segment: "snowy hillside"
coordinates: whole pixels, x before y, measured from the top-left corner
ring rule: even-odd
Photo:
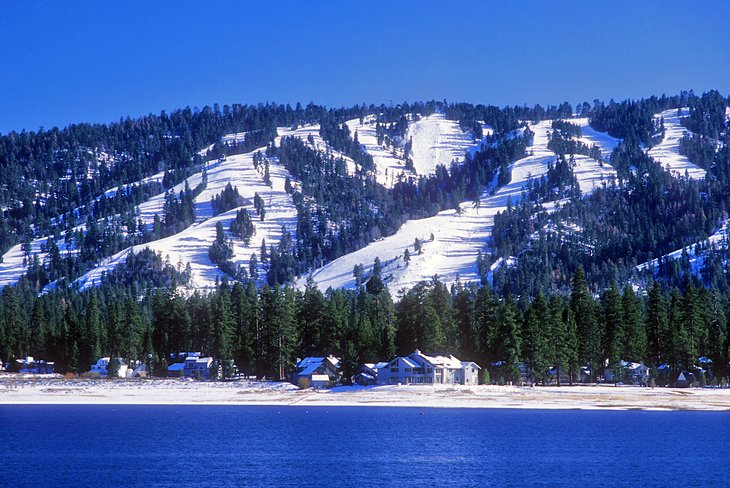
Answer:
[[[482,141],[474,141],[471,135],[462,131],[457,121],[448,120],[441,114],[434,114],[410,123],[404,140],[394,148],[378,143],[376,132],[376,116],[366,116],[361,124],[359,119],[353,119],[346,122],[352,136],[357,132],[359,142],[373,158],[376,168],[377,181],[387,187],[392,187],[400,176],[428,175],[433,173],[437,165],[441,164],[448,167],[452,161],[463,161],[465,152],[477,150]],[[409,170],[404,163],[403,144],[412,139],[411,159],[415,170]],[[484,126],[483,131],[485,136],[491,133],[491,128]]]
[[[448,167],[452,161],[460,161],[464,159],[465,152],[476,149],[482,141],[475,142],[471,134],[462,132],[457,121],[448,120],[441,114],[434,114],[414,122],[410,123],[406,135],[406,141],[412,141],[412,158],[415,172],[420,175],[428,175],[434,173],[436,166],[441,165]]]
[[[429,218],[407,221],[394,235],[372,242],[363,248],[334,260],[311,274],[322,291],[330,287],[353,287],[353,267],[362,265],[367,276],[376,258],[382,261],[384,279],[392,294],[436,275],[445,283],[478,281],[476,261],[479,252],[488,252],[496,213],[506,210],[508,203],[518,202],[530,181],[545,176],[556,155],[547,148],[552,120],[529,125],[535,136],[526,157],[512,164],[510,184],[497,188],[496,179],[477,201],[462,201],[459,211],[448,208]],[[216,225],[219,221],[227,231],[238,210],[248,208],[256,229],[248,246],[238,239],[233,240],[233,264],[248,269],[252,253],[259,255],[262,241],[270,245],[279,243],[284,228],[296,240],[297,214],[291,196],[283,190],[289,173],[274,159],[269,160],[271,186],[265,185],[263,167],[254,167],[254,152],[266,150],[262,147],[250,152],[204,163],[208,183],[194,201],[196,219],[193,225],[174,235],[123,250],[75,280],[83,289],[99,283],[104,273],[124,262],[130,253],[149,248],[180,269],[190,265],[191,273],[190,289],[212,289],[216,281],[226,276],[209,258],[208,251],[216,236]],[[463,160],[465,152],[476,152],[482,143],[460,129],[459,124],[437,113],[410,122],[404,138],[393,147],[378,143],[373,115],[345,122],[351,133],[374,159],[376,181],[391,188],[401,175],[415,177],[433,173],[437,166]],[[578,153],[570,158],[575,162],[573,172],[584,195],[609,181],[617,173],[607,161],[621,140],[591,128],[588,118],[565,119],[581,128],[580,143],[599,146],[602,162]],[[665,137],[647,153],[678,176],[687,174],[694,179],[704,178],[706,171],[679,154],[679,140],[686,131],[681,125],[676,109],[657,114],[664,119]],[[48,257],[45,248],[52,237],[46,236],[32,240],[30,254],[17,244],[6,252],[0,265],[0,286],[16,283],[28,269],[27,255],[37,256],[41,263]],[[320,135],[320,125],[314,124],[294,128],[278,128],[274,144],[279,145],[282,137],[296,136],[316,150],[327,152],[343,159],[350,174],[356,173],[357,164],[349,157],[332,149]],[[164,191],[136,206],[136,217],[150,230],[156,214],[162,216],[166,195]],[[222,192],[228,183],[236,187],[244,205],[215,216],[210,201]],[[186,186],[195,189],[203,180],[203,172],[197,172],[171,190],[177,194]],[[256,192],[264,199],[266,219],[260,222],[252,207]],[[62,255],[78,253],[62,232],[56,242]],[[403,147],[410,140],[413,170],[406,169]],[[708,240],[710,245],[719,245],[727,232],[724,226]],[[246,132],[224,135],[223,141],[242,143]],[[135,183],[161,182],[165,172],[160,172]],[[687,246],[693,265],[701,266],[701,256],[693,256],[693,246]],[[120,188],[111,188],[102,194],[108,198],[116,194]],[[551,212],[559,202],[544,202],[544,207]],[[513,264],[510,259],[497,261],[493,267]],[[205,156],[213,149],[213,144],[198,153]],[[656,265],[656,260],[639,266],[643,269]],[[673,258],[682,255],[681,248],[668,256]],[[490,127],[483,126],[485,136],[491,133]],[[299,276],[298,285],[304,284],[305,276]],[[85,231],[85,223],[73,230]],[[108,221],[115,222],[120,216],[112,216]],[[407,249],[410,261],[404,260]],[[119,233],[127,232],[119,225]]]
[[[352,136],[357,134],[358,140],[365,150],[372,156],[376,169],[376,178],[379,183],[387,187],[392,187],[400,175],[414,175],[414,173],[407,168],[403,159],[403,152],[401,147],[389,148],[384,145],[378,144],[376,132],[376,116],[366,116],[361,124],[359,119],[353,119],[346,122]]]
[[[221,222],[226,230],[235,217],[238,207],[215,217],[210,204],[212,197],[220,193],[229,182],[236,187],[243,198],[251,202],[256,192],[265,200],[266,216],[264,221],[255,220],[256,231],[248,247],[241,240],[234,240],[234,263],[248,268],[251,253],[258,253],[263,239],[268,243],[278,243],[284,226],[293,236],[296,230],[296,211],[290,197],[283,189],[287,171],[273,162],[270,167],[272,187],[264,185],[262,172],[253,166],[253,152],[242,155],[230,156],[208,168],[208,184],[205,191],[196,199],[196,212],[199,222],[178,234],[132,248],[136,253],[147,247],[160,253],[174,265],[181,263],[182,267],[190,263],[192,270],[191,286],[197,288],[212,288],[216,280],[225,276],[208,258],[208,249],[215,239],[217,222]],[[127,249],[117,254],[78,280],[81,287],[88,287],[99,281],[103,273],[125,260],[131,250]],[[253,216],[252,203],[238,208],[247,208]]]
[[[681,126],[678,114],[676,109],[671,109],[660,113],[656,118],[664,118],[665,135],[662,141],[649,150],[648,154],[664,167],[669,169],[671,173],[677,176],[683,176],[687,175],[692,179],[702,179],[706,176],[706,171],[690,161],[688,158],[679,153],[679,141],[684,134],[688,132],[685,128]],[[682,109],[685,113],[688,109]]]
[[[598,146],[601,152],[601,155],[604,160],[608,160],[612,152],[619,144],[621,140],[613,137],[606,133],[597,131],[589,125],[589,120],[586,116],[582,118],[569,119],[569,122],[579,126],[581,129],[582,137],[578,140],[589,147],[593,146],[594,144]]]
[[[710,249],[727,249],[728,245],[728,223],[726,220],[717,231],[705,240],[699,243],[695,243],[667,254],[662,258],[673,260],[680,259],[685,252],[689,258],[690,266],[693,274],[699,273],[704,263],[704,256],[696,251],[697,246],[701,244],[704,247]],[[637,266],[638,270],[656,269],[659,263],[659,259],[655,259]]]
[[[353,267],[362,263],[366,274],[372,270],[373,262],[377,256],[384,265],[383,276],[390,290],[393,294],[418,282],[431,279],[436,273],[445,283],[452,283],[459,279],[463,282],[478,281],[476,262],[479,251],[484,251],[491,234],[495,215],[506,208],[509,202],[517,202],[530,179],[542,177],[548,171],[548,163],[555,160],[555,155],[547,148],[548,136],[552,121],[543,121],[530,127],[535,133],[533,144],[527,151],[531,155],[514,163],[512,167],[512,181],[492,194],[489,190],[483,193],[477,206],[472,202],[461,203],[461,216],[454,210],[445,210],[433,217],[406,222],[397,233],[340,258],[313,272],[312,276],[320,289],[354,286]],[[576,156],[575,174],[584,193],[589,192],[616,172],[611,167],[584,156]],[[415,251],[414,244],[417,238],[423,243],[420,255]],[[403,258],[406,248],[410,254],[410,263],[406,264]]]

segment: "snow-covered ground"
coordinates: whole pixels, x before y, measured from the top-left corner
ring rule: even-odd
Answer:
[[[226,382],[199,382],[174,379],[112,380],[71,380],[40,378],[26,379],[13,374],[0,373],[0,404],[129,404],[152,405],[269,405],[306,407],[327,406],[450,408],[503,408],[625,410],[630,409],[653,410],[705,410],[730,411],[730,389],[710,388],[675,389],[669,388],[647,388],[628,386],[588,385],[557,387],[528,387],[485,385],[473,386],[449,385],[392,385],[365,387],[355,386],[342,386],[327,390],[302,390],[291,384],[245,380]]]
[[[686,246],[685,247],[674,251],[662,257],[672,260],[676,260],[681,258],[683,253],[686,252],[689,258],[691,273],[695,274],[699,273],[703,266],[705,256],[701,253],[699,256],[695,251],[696,246],[700,244],[704,247],[708,247],[712,249],[716,249],[727,248],[728,244],[728,222],[726,221],[721,225],[719,229],[706,240]],[[636,269],[643,270],[651,268],[656,269],[659,263],[659,259],[652,260],[638,265]]]
[[[677,109],[671,109],[662,112],[655,117],[657,118],[664,117],[665,135],[662,142],[649,149],[648,154],[664,167],[669,169],[673,175],[681,177],[687,175],[692,179],[705,179],[706,171],[690,161],[687,157],[679,154],[679,141],[684,134],[688,132],[680,123]],[[688,109],[682,109],[685,114]]]
[[[492,194],[493,188],[481,195],[478,206],[471,202],[462,202],[460,215],[453,209],[443,211],[434,217],[407,222],[395,235],[370,244],[365,248],[341,258],[314,272],[315,279],[321,288],[354,285],[352,270],[355,264],[363,264],[368,273],[376,256],[385,264],[385,274],[392,292],[438,275],[447,282],[476,280],[476,256],[489,240],[495,214],[505,209],[508,201],[517,202],[529,179],[541,177],[547,170],[547,163],[555,158],[547,148],[547,136],[551,120],[531,126],[536,135],[533,146],[527,150],[530,156],[515,163],[512,168],[512,182]],[[265,199],[266,219],[262,223],[254,216],[256,231],[248,247],[234,239],[234,263],[247,268],[252,252],[259,254],[262,238],[270,245],[279,243],[282,225],[294,235],[296,228],[296,210],[283,188],[287,171],[273,160],[270,165],[272,188],[263,184],[263,168],[253,168],[253,152],[207,162],[208,185],[196,199],[196,223],[179,234],[135,247],[134,252],[149,248],[160,253],[174,265],[192,265],[192,287],[209,288],[223,275],[208,258],[208,249],[215,237],[215,224],[220,221],[228,228],[238,208],[214,217],[210,201],[230,182],[246,201],[244,206],[253,214],[252,201],[256,191]],[[459,129],[458,122],[447,120],[439,113],[410,124],[407,137],[413,137],[413,158],[417,174],[429,174],[439,164],[449,165],[452,160],[461,160],[466,151],[474,151],[481,145]],[[367,117],[361,125],[358,118],[347,122],[352,134],[357,131],[359,140],[374,158],[379,182],[391,186],[398,175],[406,171],[400,154],[377,144],[373,117]],[[614,174],[612,167],[577,154],[575,170],[582,192],[587,193]],[[278,128],[277,145],[283,136],[294,136],[312,142],[314,149],[329,152],[344,159],[350,173],[357,169],[354,161],[330,148],[319,134],[319,125],[296,128]],[[19,245],[8,250],[0,264],[0,285],[14,284],[27,269],[23,264],[23,254]],[[126,259],[132,249],[124,249],[77,280],[84,288],[99,282],[102,274]],[[596,142],[606,157],[619,141],[589,128],[587,119],[572,119],[583,128],[583,141],[590,145]],[[166,193],[161,193],[138,206],[138,216],[149,228],[156,214],[161,215]],[[33,254],[37,254],[42,262],[45,257],[40,248],[49,238],[43,237],[32,242]],[[196,173],[186,180],[192,190],[202,181],[202,173]],[[244,133],[225,136],[225,141],[239,141]],[[62,253],[71,252],[61,238],[57,243]],[[407,247],[412,256],[407,267],[402,258]],[[417,238],[423,243],[421,254],[415,252],[414,243]],[[164,174],[159,173],[141,181],[160,181]],[[172,188],[176,194],[184,188],[184,182]],[[115,188],[104,192],[108,197],[117,192]],[[485,135],[491,131],[485,126]],[[200,151],[204,155],[210,148]]]
[[[376,178],[379,183],[387,187],[392,187],[401,175],[406,176],[414,176],[413,172],[406,168],[403,158],[403,152],[401,147],[395,148],[387,148],[386,146],[378,144],[376,132],[376,118],[373,114],[364,118],[362,125],[359,119],[353,119],[346,122],[352,137],[357,133],[358,141],[373,158],[376,170]]]
[[[588,146],[589,148],[595,144],[599,147],[603,159],[608,160],[611,154],[621,141],[621,139],[612,137],[607,133],[598,131],[589,125],[589,120],[586,116],[585,118],[565,119],[569,122],[578,125],[581,129],[582,137],[578,140]]]
[[[217,222],[221,222],[227,231],[239,208],[214,216],[210,201],[223,190],[228,183],[236,187],[239,193],[247,202],[242,208],[248,209],[254,222],[256,231],[247,247],[241,240],[233,239],[234,257],[232,261],[237,265],[244,266],[247,270],[252,253],[259,255],[262,239],[266,240],[267,245],[278,244],[284,226],[292,235],[292,239],[296,239],[296,211],[290,195],[284,191],[285,179],[288,173],[283,167],[275,162],[270,163],[271,188],[263,183],[263,168],[256,169],[253,164],[253,152],[241,155],[229,156],[222,161],[213,163],[208,168],[208,183],[206,188],[196,199],[196,214],[199,221],[178,234],[121,251],[81,277],[78,282],[84,288],[99,282],[103,273],[125,261],[131,250],[138,252],[146,248],[159,252],[174,265],[181,263],[183,267],[190,263],[192,270],[191,286],[199,289],[213,287],[217,278],[225,276],[208,258],[208,249],[215,239]],[[253,199],[257,192],[265,202],[265,220],[260,222],[253,210]],[[201,175],[195,175],[191,180],[196,181]]]
[[[357,132],[358,141],[373,158],[375,164],[377,181],[387,187],[392,187],[401,176],[424,176],[434,173],[436,165],[443,165],[448,168],[452,161],[463,161],[466,151],[473,153],[480,147],[482,141],[475,141],[471,135],[462,131],[457,121],[447,120],[443,114],[433,114],[410,123],[403,144],[412,139],[411,157],[415,171],[408,170],[405,165],[402,144],[395,148],[391,148],[378,144],[376,133],[376,116],[366,116],[361,124],[359,119],[348,120],[347,124],[352,136]],[[483,125],[483,132],[485,136],[491,133],[491,129]]]
[[[470,133],[463,132],[456,121],[446,119],[443,114],[433,114],[417,121],[410,123],[406,135],[406,141],[412,140],[412,158],[415,171],[418,175],[428,175],[434,173],[437,165],[443,165],[448,168],[452,161],[463,161],[466,152],[474,150],[481,145],[481,141],[475,141]]]
[[[548,136],[552,121],[543,121],[530,127],[535,134],[533,145],[526,151],[531,155],[514,163],[512,167],[512,178],[510,183],[500,188],[493,194],[488,190],[482,194],[477,205],[473,202],[462,202],[460,215],[453,209],[443,211],[430,218],[408,221],[393,235],[372,243],[359,250],[337,259],[312,273],[314,279],[320,289],[354,286],[353,267],[362,264],[366,274],[370,273],[376,256],[384,263],[383,275],[391,293],[395,296],[402,288],[408,288],[421,281],[431,279],[436,273],[443,282],[452,283],[458,279],[464,282],[478,281],[476,262],[479,251],[486,251],[485,244],[490,240],[495,214],[506,209],[509,202],[517,203],[530,178],[538,178],[546,174],[549,162],[554,161],[556,155],[547,148]],[[589,192],[615,173],[612,167],[584,156],[576,156],[575,173],[584,194]],[[414,246],[415,238],[423,242],[421,254],[416,253]],[[406,248],[410,254],[410,263],[406,264],[403,259]]]

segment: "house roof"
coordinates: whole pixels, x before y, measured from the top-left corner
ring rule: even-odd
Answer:
[[[179,371],[184,369],[184,363],[174,363],[168,366],[168,371]]]
[[[455,369],[460,369],[462,365],[460,360],[452,355],[447,356],[437,355],[427,355],[417,350],[409,357],[419,357],[423,360],[429,363],[433,366],[441,366],[446,368]]]
[[[297,374],[300,376],[308,376],[313,374],[322,364],[322,362],[318,363],[313,363],[309,364],[305,367],[306,368]]]

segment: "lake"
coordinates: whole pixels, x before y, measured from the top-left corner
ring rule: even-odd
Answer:
[[[314,486],[400,486],[521,487],[528,486],[613,487],[730,486],[727,467],[730,456],[730,414],[709,412],[583,411],[387,408],[369,407],[131,406],[30,405],[26,406],[0,406],[0,486],[101,487]]]

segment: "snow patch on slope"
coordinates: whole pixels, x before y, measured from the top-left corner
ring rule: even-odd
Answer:
[[[699,273],[704,263],[704,255],[695,253],[695,249],[698,244],[702,244],[709,248],[720,249],[728,247],[728,230],[729,222],[725,221],[716,232],[705,240],[681,248],[665,255],[661,258],[672,260],[680,259],[686,251],[690,261],[691,272],[694,274]],[[656,270],[659,264],[659,257],[650,261],[638,265],[637,269],[641,271],[648,269],[652,269]]]
[[[393,186],[397,182],[399,177],[415,176],[415,173],[407,168],[403,159],[403,151],[401,147],[393,148],[388,148],[384,145],[378,144],[376,132],[376,116],[370,115],[363,119],[362,125],[359,119],[353,119],[346,122],[352,137],[357,133],[358,141],[367,153],[372,156],[375,167],[375,174],[377,182],[389,188]]]
[[[441,165],[448,167],[452,161],[462,161],[466,152],[479,146],[481,141],[475,142],[471,134],[467,132],[463,132],[456,121],[446,119],[443,114],[433,114],[417,121],[410,123],[406,135],[406,141],[412,140],[412,158],[415,172],[420,175],[428,175],[435,172],[436,166]]]
[[[679,141],[685,133],[690,133],[680,124],[680,120],[676,109],[670,109],[660,113],[655,118],[664,118],[665,135],[663,139],[660,143],[649,149],[648,154],[664,167],[669,169],[672,174],[679,177],[683,177],[687,174],[690,179],[704,179],[706,174],[705,170],[701,168],[679,153]],[[686,113],[688,109],[681,109]]]
[[[569,122],[578,125],[581,129],[582,136],[578,140],[590,148],[593,144],[597,145],[601,152],[601,155],[604,160],[608,160],[612,152],[620,144],[621,139],[612,137],[607,133],[598,131],[591,127],[587,117],[566,120]]]

